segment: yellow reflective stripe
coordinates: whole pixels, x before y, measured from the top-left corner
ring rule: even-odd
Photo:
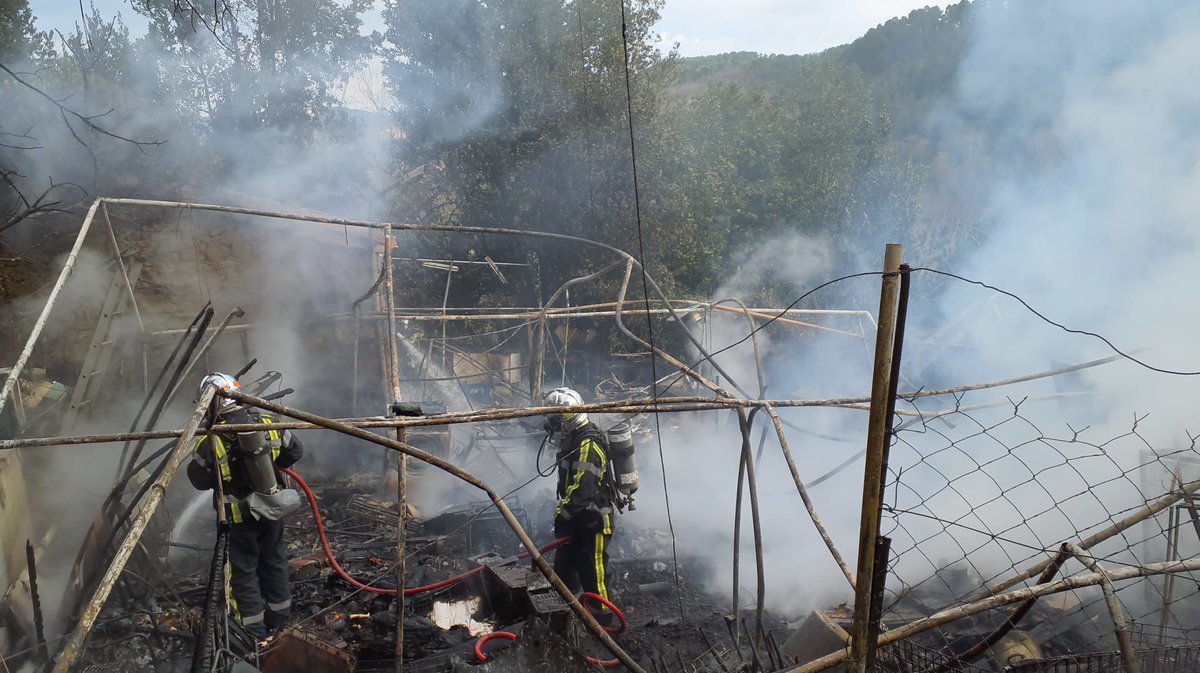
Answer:
[[[597,582],[597,594],[607,599],[609,598],[606,586],[604,561],[603,557],[605,538],[604,534],[596,534],[594,561],[595,565],[595,571]],[[602,609],[607,611],[607,606]]]
[[[244,521],[244,519],[238,502],[226,503],[229,505],[231,518],[233,523],[240,523]]]
[[[227,560],[224,566],[223,580],[227,604],[230,613],[234,620],[240,622],[241,617],[237,602],[232,593],[231,578],[232,574],[231,563]]]
[[[219,436],[214,434],[213,452],[222,480],[228,482],[232,480],[231,470],[229,465],[227,451],[224,443]],[[198,450],[207,438],[207,435],[201,437],[197,445]]]
[[[232,481],[231,469],[229,463],[228,454],[223,441],[219,436],[214,435],[214,452],[216,456],[222,480],[228,482]]]
[[[560,503],[560,507],[568,503],[574,491],[578,489],[581,483],[585,470],[579,468],[572,477],[570,484],[566,490]],[[589,452],[589,446],[594,446],[594,442],[589,439],[585,439],[581,444],[578,458],[578,462],[587,463]]]
[[[282,445],[281,437],[279,431],[275,430],[268,430],[268,435],[270,442],[272,459],[277,459],[281,451]],[[270,424],[274,422],[268,417],[263,415],[262,419],[263,423]]]

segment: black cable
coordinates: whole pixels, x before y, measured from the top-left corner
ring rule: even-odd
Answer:
[[[196,639],[191,668],[192,673],[204,673],[211,670],[214,657],[218,648],[219,634],[217,628],[217,620],[225,617],[224,582],[224,570],[227,562],[229,523],[219,526],[213,552],[201,621],[201,635]]]
[[[214,313],[210,305],[204,310],[199,324],[175,368],[145,426],[145,430],[151,430],[158,421],[171,395],[171,391],[175,390],[177,384],[184,373],[200,341],[206,332]],[[129,462],[130,466],[139,459],[147,440],[142,440],[137,443],[130,455]]]
[[[1161,373],[1180,376],[1200,376],[1200,371],[1188,371],[1172,370],[1153,366],[1120,350],[1107,338],[1097,333],[1085,330],[1070,328],[1049,318],[1031,306],[1026,300],[1012,292],[1004,290],[984,282],[967,278],[956,274],[926,267],[912,268],[911,271],[923,271],[952,278],[967,283],[980,286],[1009,297],[1017,301],[1029,311],[1045,322],[1068,333],[1089,336],[1101,341],[1118,355],[1146,369]]]
[[[658,382],[653,329],[650,308],[650,298],[646,267],[642,218],[640,206],[640,189],[637,170],[635,137],[633,119],[629,48],[625,0],[620,0],[621,18],[621,31],[623,52],[627,115],[630,142],[632,179],[634,194],[634,206],[639,248],[638,260],[643,288],[649,344],[651,348],[651,359],[652,381]],[[684,617],[676,538],[671,510],[661,430],[660,415],[656,405],[654,412],[657,444],[660,461],[668,527],[671,537],[675,593],[681,621]],[[651,391],[655,399],[658,395],[656,388]]]
[[[131,469],[127,475],[122,478],[114,488],[122,493],[129,480],[133,478],[137,473],[146,467],[156,459],[160,457],[175,446],[177,440],[172,440],[152,453]]]
[[[548,432],[543,439],[537,453],[535,461],[535,468],[538,477],[549,477],[557,467],[558,463],[556,462],[552,463],[551,468],[544,473],[541,467],[540,463],[544,450],[550,438],[550,434]]]
[[[833,279],[815,287],[801,295],[778,313],[759,326],[750,331],[745,337],[705,356],[690,365],[691,369],[706,361],[751,339],[757,333],[785,315],[792,308],[802,301],[818,291],[834,284],[847,280],[865,276],[880,275],[884,272],[862,272],[843,276]],[[843,439],[803,430],[786,421],[782,422],[789,427],[825,439],[829,439],[837,441],[849,441]],[[662,388],[667,389],[688,375],[685,371],[681,371],[669,382]],[[651,390],[652,399],[658,399],[658,381],[657,376]],[[643,412],[635,412],[628,415],[625,419],[629,419]]]
[[[834,284],[848,280],[861,277],[883,275],[884,272],[876,271],[862,272],[846,275],[824,282],[801,295],[787,306],[762,324],[758,326],[744,337],[718,350],[711,353],[709,357],[714,357],[747,341],[760,331],[764,329],[780,318],[784,317],[786,313],[803,300],[818,291]],[[699,360],[696,365],[703,361]]]

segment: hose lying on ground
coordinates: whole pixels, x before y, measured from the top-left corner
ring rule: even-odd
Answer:
[[[397,589],[376,587],[361,583],[349,575],[336,561],[326,537],[323,521],[319,512],[315,496],[305,481],[293,470],[286,468],[279,468],[283,473],[295,480],[304,492],[310,504],[317,530],[326,558],[339,577],[357,589],[383,595],[397,595]],[[406,597],[450,586],[482,571],[486,567],[482,565],[474,569],[428,585],[404,588],[403,592]],[[539,549],[539,553],[544,553],[559,546],[569,540],[569,536],[556,539]],[[530,552],[524,552],[514,557],[519,560],[531,557]]]
[[[587,598],[597,601],[612,611],[620,623],[619,627],[603,627],[605,631],[615,634],[623,633],[628,626],[626,618],[619,608],[607,599],[595,593],[589,592],[581,593],[581,598]],[[477,661],[484,663],[488,661],[488,657],[483,651],[483,645],[492,640],[501,639],[514,641],[518,638],[517,634],[506,631],[497,631],[485,635],[476,642],[474,650]],[[584,658],[588,663],[600,666],[604,668],[610,668],[620,665],[620,661],[616,658],[603,660],[588,656]]]

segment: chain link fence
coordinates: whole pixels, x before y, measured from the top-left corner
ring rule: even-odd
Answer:
[[[1000,590],[1036,584],[1041,564],[1065,559],[1054,579],[1100,571],[1114,572],[1192,557],[1200,553],[1200,504],[1192,498],[1200,484],[1200,456],[1193,438],[1167,447],[1151,443],[1144,429],[1147,418],[1132,415],[1122,428],[1096,427],[1077,429],[1062,421],[1061,400],[1009,399],[999,404],[982,402],[983,393],[966,393],[953,399],[953,407],[931,411],[933,398],[900,400],[895,438],[890,451],[881,533],[891,539],[883,628],[892,630],[942,611],[967,605]],[[1097,583],[1043,596],[1013,619],[1014,604],[968,614],[880,650],[880,664],[899,670],[937,671],[968,666],[967,659],[1013,670],[1118,670],[1106,663],[1121,648],[1117,633],[1121,620],[1144,670],[1191,670],[1200,643],[1200,575],[1194,572],[1150,575],[1113,583],[1114,602]],[[1011,580],[1032,577],[1025,585]]]

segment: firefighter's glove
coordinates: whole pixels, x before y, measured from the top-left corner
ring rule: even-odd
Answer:
[[[586,510],[578,515],[578,530],[582,533],[588,535],[594,535],[602,532],[604,528],[604,519],[602,513],[590,510]]]
[[[560,518],[556,517],[554,523],[554,536],[556,539],[560,538],[573,536],[574,530],[570,523]]]

